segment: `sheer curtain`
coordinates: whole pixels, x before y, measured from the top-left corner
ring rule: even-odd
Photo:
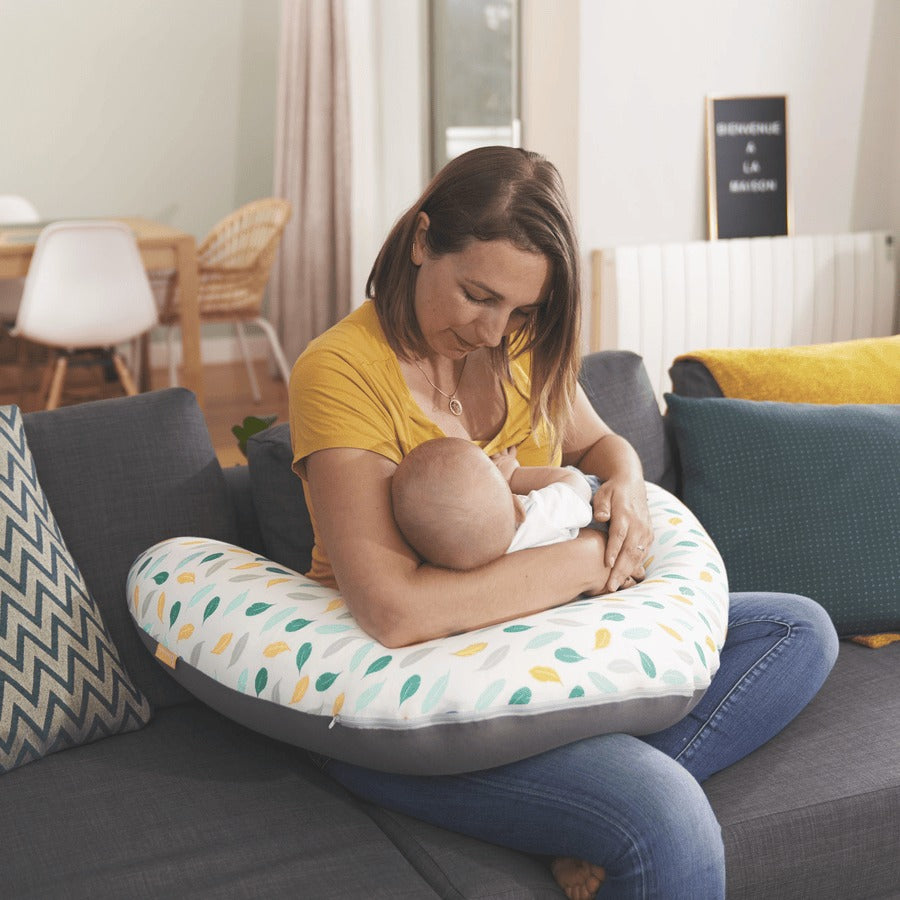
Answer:
[[[277,98],[274,194],[292,202],[293,213],[286,228],[270,285],[269,314],[279,333],[288,359],[293,361],[311,340],[351,310],[351,149],[344,0],[283,0]]]

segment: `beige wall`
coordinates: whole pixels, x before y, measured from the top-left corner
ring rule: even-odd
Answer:
[[[687,0],[677,3],[630,0],[584,0],[580,5],[579,181],[581,230],[585,248],[635,242],[681,241],[706,238],[704,96],[709,93],[785,94],[789,97],[788,148],[796,234],[840,232],[876,228],[900,229],[897,200],[900,189],[900,90],[896,53],[900,42],[900,5],[894,0],[758,0],[749,7],[741,0]]]
[[[578,135],[580,80],[580,3],[576,0],[521,0],[522,128],[522,143],[524,147],[541,153],[553,161],[562,176],[573,210],[577,214],[579,195],[578,167],[579,147]]]
[[[751,9],[738,0],[523,0],[523,143],[553,158],[563,174],[577,216],[584,254],[594,247],[633,242],[681,241],[706,237],[703,97],[708,93],[786,93],[790,101],[789,139],[795,230],[802,233],[900,227],[900,70],[895,59],[900,37],[900,3],[894,0],[756,0]],[[272,0],[0,0],[0,191],[30,196],[44,216],[139,214],[161,219],[200,236],[238,204],[271,192],[280,1]],[[427,71],[423,0],[348,0],[354,142],[354,299],[358,303],[371,262],[389,226],[425,183],[427,139]]]
[[[279,0],[0,0],[0,108],[3,112],[0,146],[0,192],[29,196],[44,217],[132,214],[159,219],[202,237],[215,222],[241,202],[271,193]]]
[[[645,0],[523,0],[523,142],[556,160],[573,198],[585,247],[637,241],[686,240],[705,236],[703,99],[706,92],[785,92],[790,98],[789,140],[795,225],[798,233],[900,226],[900,69],[894,60],[900,36],[900,4],[893,0],[758,0],[750,16],[741,0],[688,0],[675,4]],[[45,216],[133,213],[157,217],[201,235],[233,206],[271,191],[279,1],[271,0],[0,0],[0,106],[3,110],[3,138],[0,142],[0,191],[27,194]],[[425,126],[423,24],[418,0],[366,0],[367,16],[349,15],[350,27],[371,36],[372,68],[355,65],[354,91],[369,90],[380,80],[381,107],[373,113],[353,95],[361,131],[355,138],[355,169],[359,217],[374,213],[380,235],[421,186]],[[356,271],[366,270],[374,239]]]

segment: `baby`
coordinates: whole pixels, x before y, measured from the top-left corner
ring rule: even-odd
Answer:
[[[472,442],[458,438],[437,438],[415,447],[400,463],[392,479],[392,498],[395,520],[407,541],[425,561],[449,569],[471,569],[485,564],[505,553],[573,539],[584,526],[606,529],[605,523],[594,522],[591,499],[600,481],[573,468],[519,466],[514,448],[491,459]],[[552,860],[552,873],[568,897],[594,897],[605,877],[604,869],[579,859],[563,857]],[[621,585],[626,588],[636,583],[631,576]]]
[[[415,447],[400,463],[391,481],[394,517],[404,537],[422,558],[439,567],[464,570],[478,567],[508,552],[574,539],[580,529],[594,523],[590,497],[600,482],[571,468],[519,466],[514,447],[492,459],[474,444],[460,438],[437,438]]]

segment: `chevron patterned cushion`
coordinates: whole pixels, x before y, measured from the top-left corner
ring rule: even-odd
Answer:
[[[142,727],[150,720],[150,708],[146,699],[132,686],[78,569],[70,555],[38,481],[36,469],[28,447],[19,408],[0,405],[0,774],[59,750]]]

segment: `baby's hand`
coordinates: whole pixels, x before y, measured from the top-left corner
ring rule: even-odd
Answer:
[[[498,468],[507,482],[509,482],[513,474],[519,466],[517,459],[516,446],[511,446],[505,450],[491,456],[490,458]]]

